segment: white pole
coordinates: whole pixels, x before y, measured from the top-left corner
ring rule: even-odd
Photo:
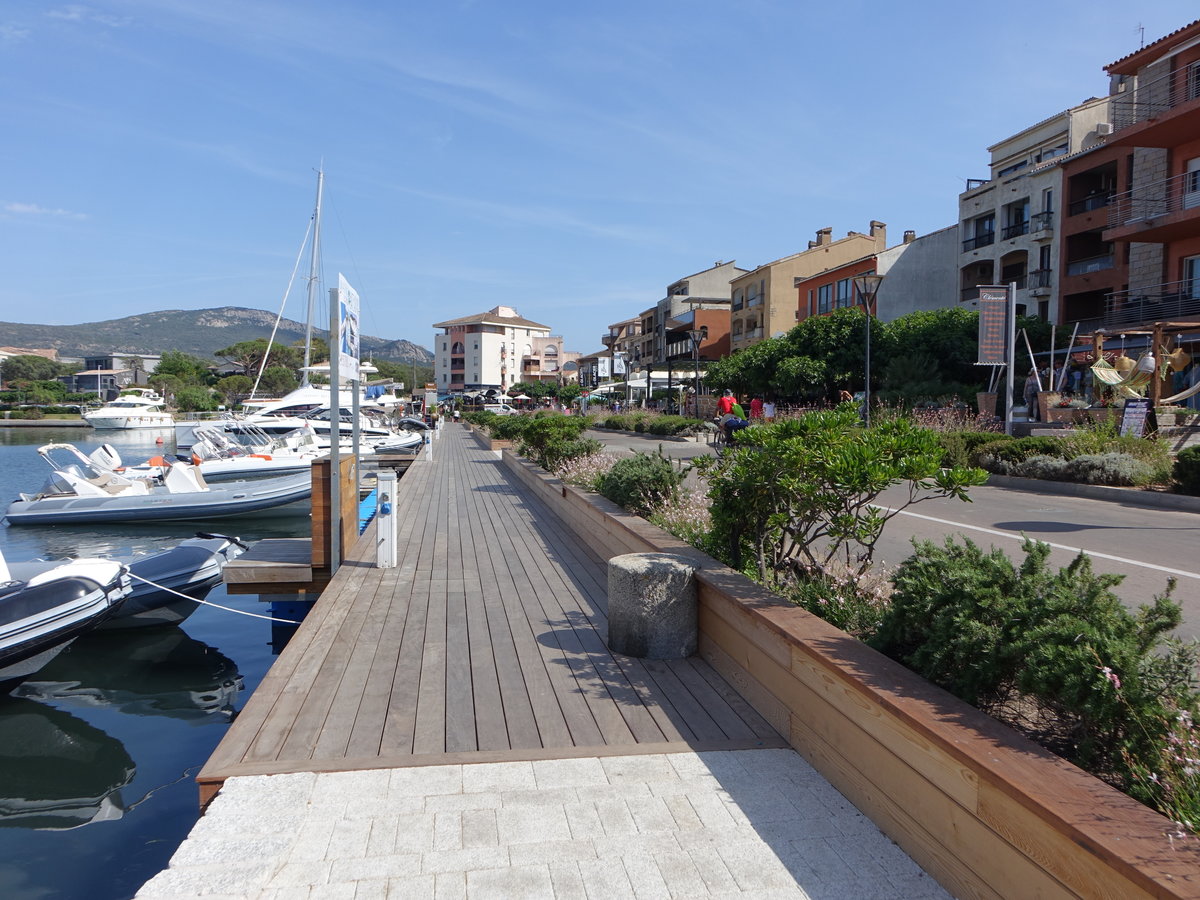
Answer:
[[[1008,388],[1009,398],[1005,405],[1005,433],[1009,435],[1013,434],[1013,408],[1016,397],[1016,374],[1015,370],[1016,346],[1016,287],[1015,282],[1009,285],[1008,306],[1008,358],[1007,362],[1008,372]]]
[[[308,302],[306,320],[304,367],[302,378],[302,386],[307,386],[310,382],[308,368],[311,363],[311,345],[316,294],[319,277],[320,225],[323,184],[323,170],[318,169],[318,173],[316,202],[314,214],[308,290]]]
[[[1066,376],[1067,369],[1073,349],[1079,326],[1078,320],[1075,324],[1067,353],[1065,357],[1061,372],[1054,390],[1062,391]]]
[[[339,302],[337,289],[329,289],[330,328],[330,362],[330,437],[330,528],[330,575],[337,573],[341,560],[340,455],[340,379],[338,361],[340,342]]]

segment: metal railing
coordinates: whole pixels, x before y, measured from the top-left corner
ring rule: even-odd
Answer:
[[[1072,216],[1081,214],[1108,206],[1114,195],[1112,191],[1093,194],[1081,199],[1070,202],[1068,209],[1068,213]]]
[[[1086,274],[1112,268],[1114,264],[1114,257],[1112,253],[1068,262],[1066,268],[1066,274],[1070,276]]]
[[[1029,221],[1021,221],[1005,226],[1002,233],[1002,239],[1010,239],[1029,233]]]
[[[1049,269],[1037,269],[1029,273],[1028,287],[1032,288],[1047,288],[1052,287],[1053,271]]]
[[[1135,89],[1124,94],[1115,95],[1112,99],[1112,109],[1114,130],[1121,130],[1158,116],[1200,96],[1200,67],[1186,66],[1152,80],[1139,83]]]
[[[1105,297],[1105,327],[1160,321],[1174,320],[1186,317],[1200,316],[1200,280],[1190,280],[1164,283],[1134,290],[1114,291]]]
[[[987,232],[964,240],[962,246],[963,252],[965,252],[993,244],[995,240],[995,232]]]
[[[1139,223],[1153,218],[1188,209],[1195,209],[1200,216],[1200,172],[1185,172],[1157,182],[1139,186],[1131,190],[1114,196],[1109,208],[1108,223],[1109,228]]]
[[[1045,233],[1053,231],[1054,223],[1054,214],[1052,210],[1048,210],[1033,214],[1030,219],[1030,231],[1037,233]]]

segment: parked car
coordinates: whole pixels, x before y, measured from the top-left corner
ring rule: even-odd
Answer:
[[[519,412],[513,407],[504,403],[496,403],[494,404],[485,404],[483,408],[485,410],[500,415],[511,415]]]

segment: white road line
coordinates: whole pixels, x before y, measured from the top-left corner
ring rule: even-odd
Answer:
[[[1035,538],[1053,548],[1069,551],[1074,554],[1082,552],[1093,558],[1099,558],[1153,570],[1180,577],[1200,580],[1200,573],[1186,571],[1126,558],[1084,548],[1061,544]],[[1026,539],[1024,535],[939,518],[901,509],[900,514],[952,527],[956,529],[967,529],[1020,542]],[[880,509],[890,512],[896,512],[892,508],[880,506]]]

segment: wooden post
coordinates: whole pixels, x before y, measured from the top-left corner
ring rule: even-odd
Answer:
[[[312,467],[313,486],[312,503],[312,564],[314,568],[331,568],[332,554],[332,516],[330,473],[330,455],[314,461]],[[341,508],[341,539],[342,557],[352,547],[357,539],[358,525],[358,492],[354,477],[354,457],[346,453],[340,457],[339,504]]]

